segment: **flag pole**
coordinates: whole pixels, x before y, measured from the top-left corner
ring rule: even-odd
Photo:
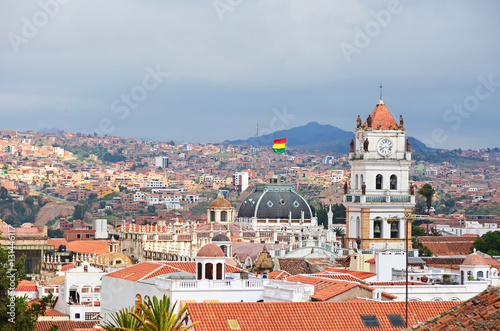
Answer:
[[[285,184],[289,183],[288,182],[288,172],[287,161],[288,157],[287,159],[287,153],[286,148],[285,146],[285,151],[284,155],[285,159]]]

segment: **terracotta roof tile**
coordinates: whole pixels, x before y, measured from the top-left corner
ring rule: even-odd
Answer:
[[[396,122],[393,117],[390,113],[381,98],[375,108],[371,114],[372,122],[372,129],[378,129],[387,130],[400,128]],[[365,123],[366,127],[367,125],[366,121]]]
[[[330,268],[323,271],[317,273],[314,275],[320,275],[324,273],[329,274],[337,273],[340,274],[345,274],[350,275],[363,280],[371,277],[376,276],[376,273],[367,272],[359,271],[354,271],[343,269],[334,268]]]
[[[455,255],[470,255],[470,250],[476,238],[474,237],[452,236],[425,236],[423,237],[416,237],[423,245],[428,247],[434,255],[438,256]]]
[[[200,257],[224,257],[225,255],[221,248],[218,246],[214,244],[209,244],[205,245],[198,251],[197,256]]]
[[[100,321],[41,321],[37,322],[36,331],[45,331],[50,329],[53,324],[58,325],[58,331],[73,331],[79,329],[86,329],[93,328]]]
[[[278,260],[280,269],[285,271],[292,275],[303,274],[310,274],[311,272],[309,266],[304,258],[279,258]]]
[[[192,261],[179,262],[173,261],[168,261],[166,262],[143,262],[108,274],[104,276],[107,277],[120,278],[135,282],[140,280],[144,280],[166,274],[184,271],[185,272],[196,273],[196,262]],[[241,272],[242,270],[233,266],[225,264],[225,272],[228,273]]]
[[[55,246],[55,250],[58,250],[60,245],[64,245],[67,246],[68,244],[66,240],[67,239],[61,238],[48,238],[47,241],[47,245],[53,245]]]
[[[464,260],[463,265],[472,265],[470,266],[479,265],[489,265],[482,256],[481,256],[476,253],[472,253],[474,254],[471,254]]]
[[[231,330],[228,320],[236,320],[242,330],[252,331],[263,330],[292,330],[296,331],[309,330],[400,330],[404,327],[393,327],[388,319],[387,314],[400,314],[404,320],[405,314],[405,302],[388,302],[366,301],[364,302],[314,302],[292,303],[271,303],[267,302],[259,303],[187,303],[188,311],[192,320],[202,322],[193,328],[197,331],[218,331]],[[429,318],[437,315],[459,303],[456,302],[409,302],[409,325],[414,325]],[[381,327],[377,328],[366,328],[361,319],[361,314],[376,315]]]
[[[37,288],[36,283],[26,280],[21,280],[18,285],[14,290],[14,291],[21,292],[32,292],[37,291]]]
[[[412,330],[488,330],[498,330],[500,325],[500,286],[488,289],[476,296],[468,300],[417,326],[410,329]]]
[[[281,270],[275,270],[268,274],[268,277],[269,279],[284,280],[291,276],[288,272]]]
[[[109,240],[77,240],[75,241],[68,242],[67,246],[67,250],[72,252],[90,254],[98,254],[96,255],[104,254],[109,252]]]

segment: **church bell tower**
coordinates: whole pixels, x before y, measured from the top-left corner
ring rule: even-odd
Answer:
[[[343,201],[346,208],[346,221],[347,225],[346,238],[346,244],[348,248],[354,248],[375,250],[404,249],[406,232],[411,239],[411,223],[406,224],[404,216],[412,211],[415,204],[414,190],[409,187],[409,169],[411,162],[410,142],[407,138],[402,116],[400,116],[398,124],[389,112],[381,97],[374,110],[368,117],[364,123],[358,115],[355,137],[350,144],[349,162],[351,167],[351,177],[350,188],[345,184]]]

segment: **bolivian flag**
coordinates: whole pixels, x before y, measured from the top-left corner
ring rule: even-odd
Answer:
[[[278,139],[274,140],[274,142],[273,149],[275,153],[284,153],[285,151],[286,139],[288,138],[284,138],[282,139]]]

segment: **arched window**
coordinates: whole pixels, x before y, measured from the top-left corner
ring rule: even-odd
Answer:
[[[220,216],[221,219],[219,220],[222,222],[226,222],[227,220],[227,211],[221,211]]]
[[[393,220],[391,224],[391,238],[399,238],[399,221],[397,220]]]
[[[211,263],[207,263],[205,266],[205,278],[211,280],[213,279],[213,264]]]
[[[374,238],[382,238],[382,230],[383,232],[382,225],[382,219],[379,217],[378,217],[374,220],[373,237]]]
[[[467,274],[467,279],[470,280],[473,278],[473,274],[472,271],[468,271]]]
[[[393,174],[392,176],[391,174],[390,181],[390,189],[392,190],[396,190],[397,188],[397,176]]]
[[[135,308],[136,310],[140,309],[140,305],[142,302],[142,296],[140,294],[136,294],[135,301]]]
[[[381,174],[378,174],[376,177],[376,189],[379,190],[383,189],[383,183],[382,185],[383,177]]]
[[[201,262],[200,264],[198,261],[197,266],[197,279],[200,280],[202,279],[202,270],[203,266]]]
[[[361,174],[360,179],[360,184],[361,186],[364,182],[364,178],[363,174]]]
[[[477,274],[477,279],[483,278],[483,271],[478,271]]]
[[[215,222],[215,211],[210,211],[210,222]]]
[[[356,173],[355,180],[355,189],[359,189],[358,175]]]
[[[356,219],[356,237],[361,237],[361,224],[359,215]]]
[[[223,279],[223,276],[222,263],[217,263],[216,270],[216,279]]]

